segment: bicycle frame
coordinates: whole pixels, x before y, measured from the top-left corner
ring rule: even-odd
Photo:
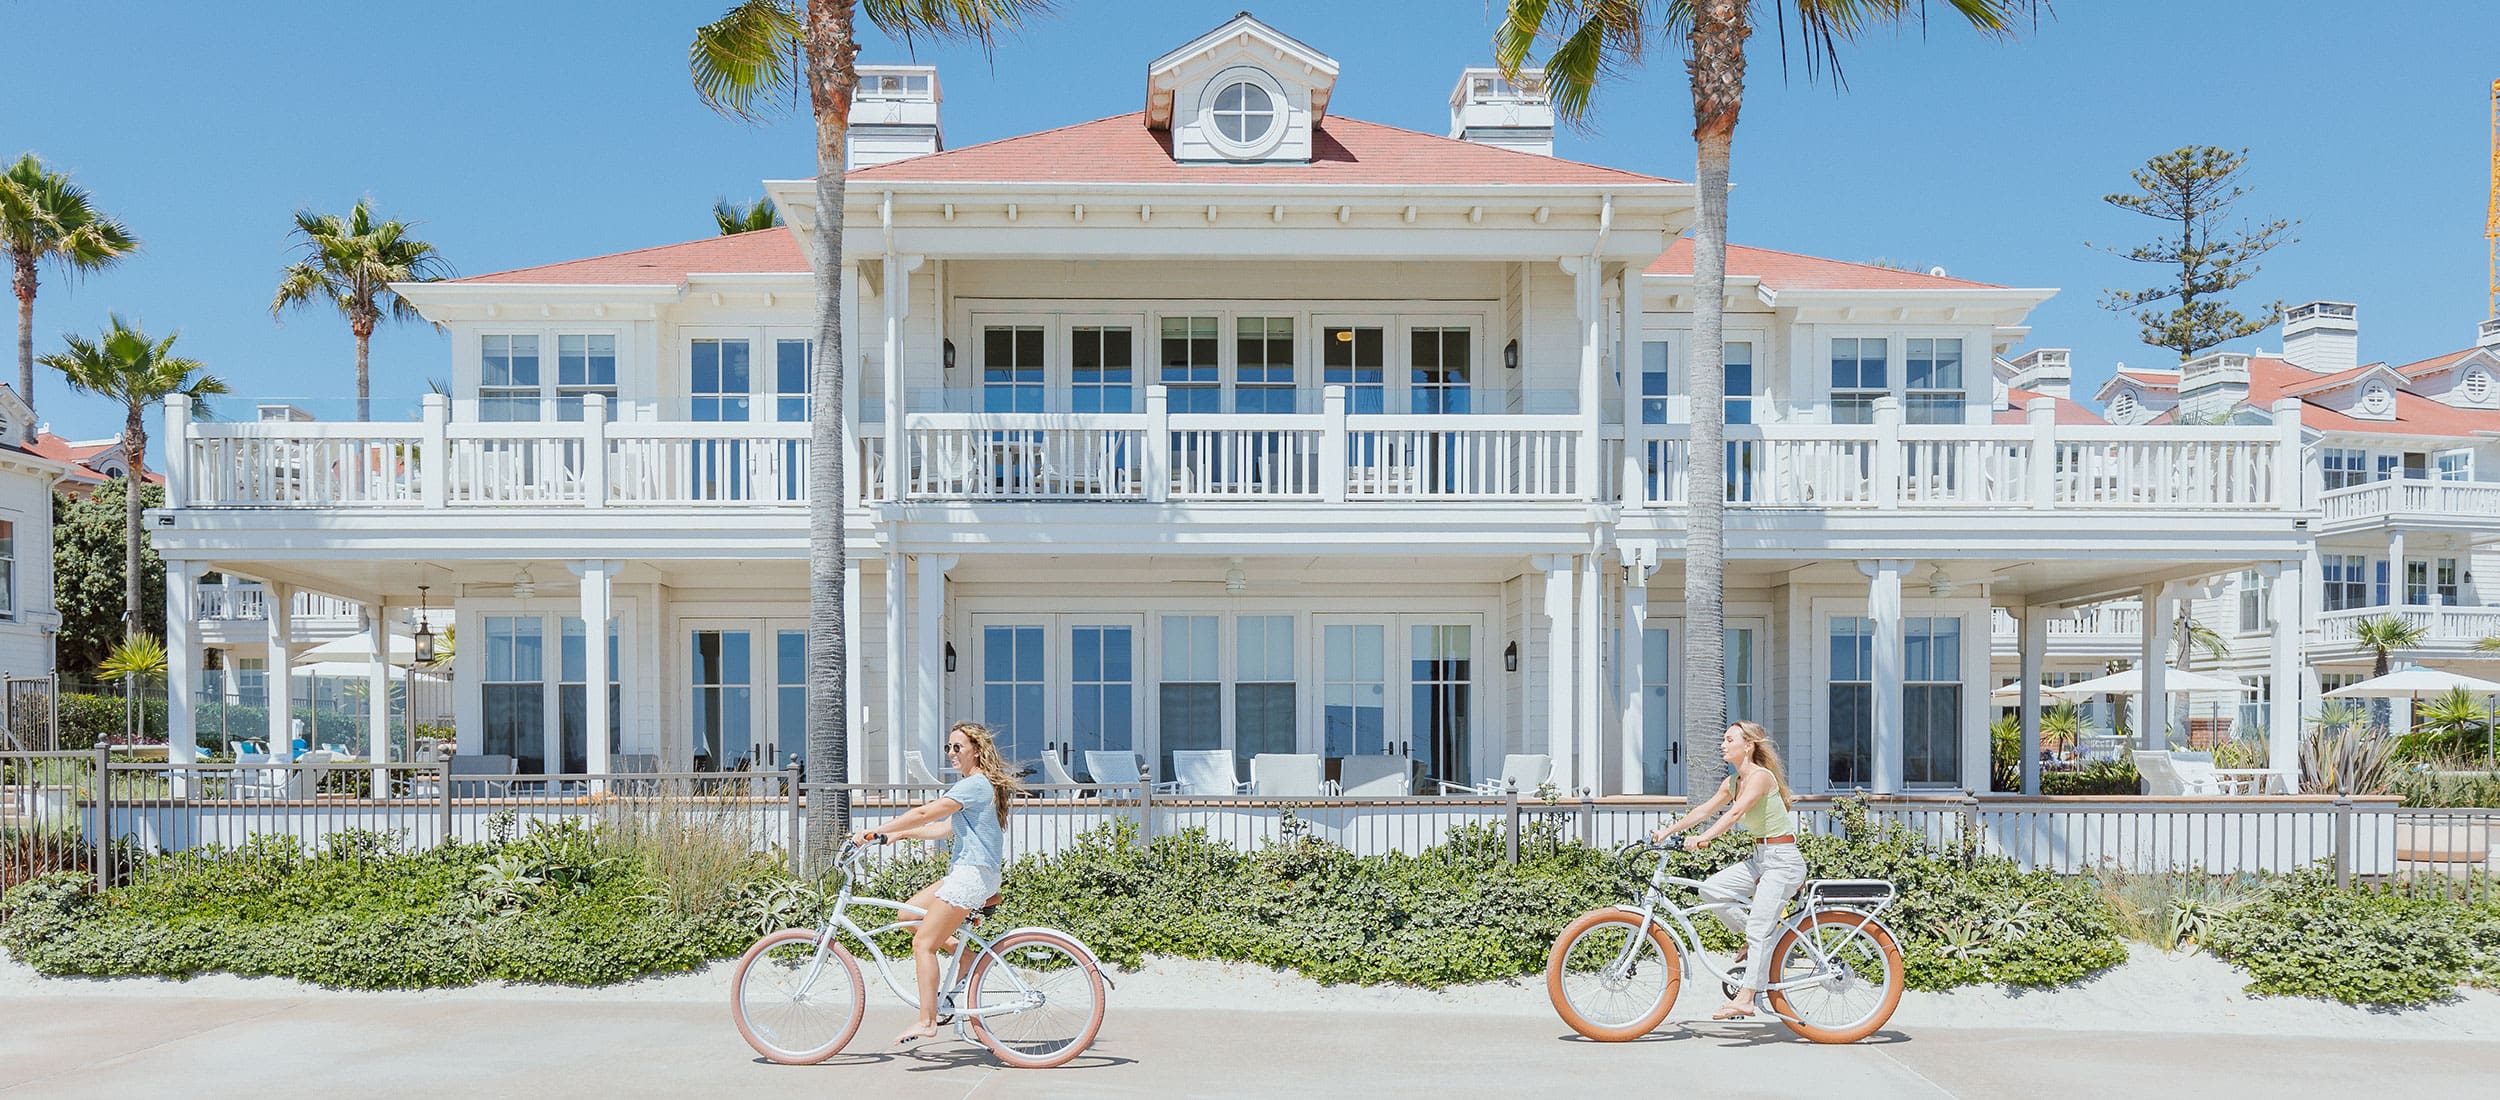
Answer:
[[[877,943],[877,936],[914,927],[926,912],[904,903],[882,899],[854,897],[851,867],[857,856],[847,856],[839,866],[841,885],[833,910],[819,931],[819,945],[802,980],[800,988],[811,988],[819,975],[836,931],[847,933],[865,948],[883,982],[899,999],[914,1009],[920,1008],[915,981],[909,990],[892,973],[890,959]],[[941,961],[951,968],[952,980],[943,984],[940,994],[941,1011],[956,1018],[959,1028],[963,1019],[1017,1013],[1040,1004],[1040,995],[1024,984],[1011,965],[1002,968],[1019,995],[1015,1001],[965,1010],[958,1004],[967,980],[966,954],[986,955],[1003,965],[1005,961],[994,953],[991,939],[978,934],[969,918],[957,929],[957,949]],[[848,916],[852,905],[893,911],[897,918],[874,928],[864,928]]]
[[[1735,979],[1717,966],[1700,944],[1699,934],[1690,919],[1694,915],[1744,911],[1749,903],[1710,900],[1700,893],[1703,881],[1666,874],[1667,853],[1662,851],[1648,884],[1638,902],[1615,907],[1642,915],[1641,924],[1610,968],[1627,968],[1653,925],[1667,928],[1687,966],[1697,966],[1720,984],[1733,984]],[[1843,906],[1825,906],[1809,895],[1804,904],[1782,918],[1780,929],[1801,932],[1826,911],[1857,915],[1856,927],[1881,924],[1875,920],[1876,912]],[[1799,941],[1816,963],[1818,973],[1765,985],[1759,992],[1781,991],[1813,985],[1825,980],[1819,972],[1832,967],[1832,960],[1813,936],[1800,935]],[[1705,899],[1694,906],[1672,904],[1666,892],[1672,887],[1684,887]],[[1660,918],[1661,906],[1673,925]],[[1791,1019],[1773,1009],[1774,1016]]]

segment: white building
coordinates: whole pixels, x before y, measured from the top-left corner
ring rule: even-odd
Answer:
[[[1452,138],[1332,114],[1335,61],[1245,16],[1151,62],[1142,111],[942,152],[933,72],[866,66],[853,137],[874,163],[849,173],[842,282],[850,457],[843,486],[803,483],[813,292],[800,244],[820,223],[809,182],[766,185],[793,227],[402,288],[454,340],[453,388],[416,423],[198,423],[169,411],[171,506],[151,520],[181,623],[193,622],[193,579],[208,569],[359,602],[400,623],[420,593],[456,618],[461,749],[519,755],[525,769],[602,769],[616,752],[709,769],[800,751],[807,493],[848,501],[854,777],[899,777],[906,750],[935,759],[943,719],[970,716],[1004,729],[1015,757],[1108,748],[1404,754],[1435,779],[1492,775],[1505,752],[1552,752],[1561,786],[1610,792],[1678,790],[1689,287],[1690,184],[1550,156],[1552,110],[1535,94],[1466,69],[1452,95]],[[2061,424],[2049,399],[2000,424],[1993,363],[2048,292],[1736,247],[1729,282],[1729,707],[1784,737],[1800,787],[1986,787],[1992,614],[2015,616],[2033,664],[2063,609],[2129,595],[2175,600],[2189,582],[2248,569],[2306,575],[2296,405],[2265,426]],[[197,669],[202,638],[177,627],[176,669]],[[296,639],[275,616],[263,642],[273,668]],[[2277,590],[2285,620],[2300,622],[2294,582]]]
[[[12,387],[0,383],[0,678],[40,679],[55,671],[55,639],[62,619],[54,602],[52,530],[54,486],[70,477],[74,466],[18,444],[34,414]]]

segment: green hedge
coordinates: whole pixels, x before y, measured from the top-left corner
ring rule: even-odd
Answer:
[[[86,750],[103,741],[123,743],[126,720],[125,701],[119,694],[64,692],[57,695],[60,747],[65,750]],[[201,745],[220,749],[226,740],[221,730],[237,740],[266,738],[270,711],[266,706],[227,706],[216,700],[198,704],[194,716]],[[162,694],[141,696],[145,717],[143,743],[163,744],[168,726],[169,702]],[[362,716],[326,709],[318,712],[318,726],[326,740],[333,731],[361,729]],[[317,715],[311,706],[295,706],[291,717],[304,721],[309,737]],[[350,740],[362,744],[361,733]]]
[[[2500,986],[2500,903],[2486,890],[2478,903],[2453,895],[2408,896],[2370,887],[2336,888],[2331,871],[2316,868],[2273,881],[2256,899],[2220,916],[2206,947],[2251,974],[2250,992],[2328,998],[2350,1004],[2381,1006],[2417,1005],[2452,997],[2460,984]]]

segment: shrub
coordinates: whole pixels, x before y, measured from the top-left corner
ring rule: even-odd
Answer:
[[[2114,761],[2094,761],[2072,770],[2043,772],[2041,779],[2041,794],[2046,795],[2133,795],[2142,793],[2141,777],[2130,757]]]
[[[2469,902],[2448,896],[2408,897],[2373,888],[2337,888],[2329,871],[2313,868],[2273,882],[2256,899],[2217,921],[2209,949],[2250,973],[2250,992],[2328,998],[2350,1004],[2389,1006],[2418,1005],[2451,997],[2460,983],[2490,984],[2500,976],[2500,904]]]
[[[2430,808],[2487,807],[2500,806],[2500,771],[2490,770],[2484,760],[2477,757],[2390,770],[2381,784],[2384,793],[2398,796],[2406,806]]]

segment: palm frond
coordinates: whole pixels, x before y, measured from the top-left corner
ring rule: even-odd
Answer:
[[[48,262],[65,273],[82,274],[107,268],[139,249],[140,243],[124,224],[98,210],[88,192],[72,183],[68,175],[50,170],[30,152],[0,171],[0,246],[11,254]]]
[[[1052,11],[1051,0],[859,0],[859,11],[871,23],[903,44],[909,50],[919,37],[976,44],[988,55],[1001,36],[1018,31],[1032,18]]]
[[[796,103],[804,84],[800,14],[787,0],[743,0],[715,21],[698,28],[689,49],[689,73],[698,96],[713,110],[749,121],[759,121]]]
[[[751,204],[741,204],[724,197],[717,199],[712,211],[719,234],[726,236],[772,228],[783,224],[770,197],[761,197]]]

